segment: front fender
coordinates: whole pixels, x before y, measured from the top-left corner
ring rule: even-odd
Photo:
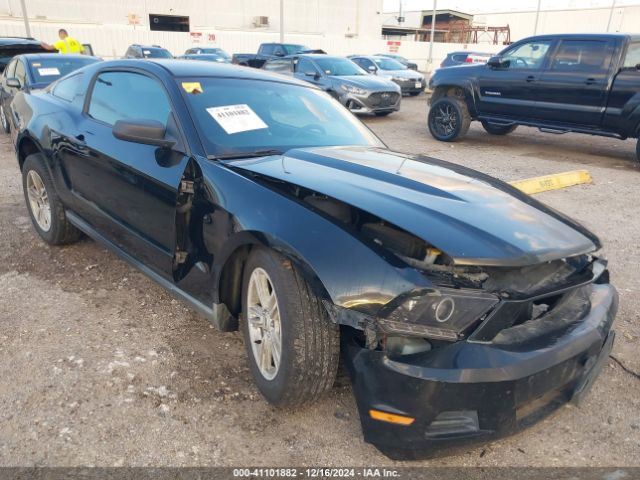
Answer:
[[[477,102],[478,94],[478,83],[474,77],[462,77],[444,74],[440,75],[436,74],[430,81],[429,88],[435,92],[439,89],[447,91],[451,89],[460,89],[463,93],[466,104],[470,114],[474,117],[478,114]],[[432,98],[436,98],[435,94]]]
[[[218,291],[221,270],[231,254],[244,244],[260,244],[275,249],[304,267],[316,277],[333,303],[346,308],[354,308],[373,315],[384,305],[399,295],[415,288],[430,286],[429,281],[415,270],[389,258],[384,258],[384,253],[373,249],[363,243],[338,223],[311,210],[300,202],[285,196],[219,163],[203,161],[201,165],[205,186],[213,206],[212,221],[205,233],[205,242],[214,259],[213,272],[214,291]]]

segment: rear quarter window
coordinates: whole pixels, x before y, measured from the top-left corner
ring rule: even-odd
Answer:
[[[63,79],[52,85],[51,94],[56,97],[67,102],[74,103],[82,103],[85,91],[84,88],[84,78],[82,72]]]

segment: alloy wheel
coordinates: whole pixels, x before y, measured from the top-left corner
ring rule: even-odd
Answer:
[[[47,191],[40,175],[35,170],[30,170],[27,175],[27,179],[26,183],[27,187],[27,194],[31,211],[36,222],[40,229],[46,232],[51,228],[51,208]]]
[[[452,105],[444,104],[446,105],[439,105],[437,110],[433,116],[433,125],[440,136],[450,136],[456,129],[458,120],[457,113]]]
[[[257,366],[264,379],[273,380],[277,374],[281,362],[282,350],[282,333],[279,307],[276,293],[271,280],[266,271],[261,268],[255,268],[251,274],[248,285],[247,294],[247,319],[251,348]]]

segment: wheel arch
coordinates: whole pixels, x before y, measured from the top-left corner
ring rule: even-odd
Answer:
[[[38,143],[34,139],[27,135],[23,135],[17,142],[16,150],[16,154],[18,161],[20,171],[22,171],[24,163],[26,159],[29,155],[41,153],[42,154],[43,152]]]
[[[476,105],[474,91],[469,85],[445,82],[444,84],[438,85],[433,88],[433,92],[430,99],[430,104],[432,104],[439,99],[447,96],[459,98],[464,100],[471,115],[475,117],[476,111]]]

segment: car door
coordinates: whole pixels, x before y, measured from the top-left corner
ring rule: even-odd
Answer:
[[[560,40],[548,65],[535,85],[537,103],[535,109],[536,117],[552,122],[598,127],[601,123],[606,105],[606,96],[612,65],[612,59],[615,48],[614,39],[573,38]]]
[[[501,116],[512,118],[530,118],[536,102],[534,88],[536,83],[539,79],[548,58],[548,54],[553,43],[551,39],[539,39],[516,44],[502,54],[500,66],[493,66],[487,65],[480,68],[478,76],[478,110],[480,115]]]
[[[72,191],[84,206],[82,213],[86,220],[102,235],[132,256],[167,276],[171,275],[175,245],[175,219],[178,188],[189,157],[176,149],[169,150],[155,146],[121,140],[114,137],[112,129],[117,120],[157,120],[167,127],[167,135],[180,139],[171,102],[164,87],[158,79],[137,71],[106,70],[97,74],[85,105],[85,112],[76,132],[69,132],[68,143],[74,146],[64,151],[63,162]],[[185,144],[179,139],[178,144]]]

